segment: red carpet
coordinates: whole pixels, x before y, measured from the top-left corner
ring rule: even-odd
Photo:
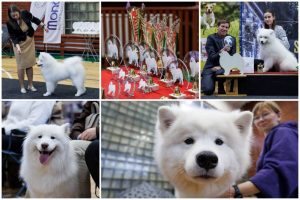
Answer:
[[[174,92],[174,87],[178,85],[180,89],[181,93],[186,94],[186,99],[195,99],[195,95],[186,90],[192,88],[192,83],[190,83],[188,89],[187,88],[188,82],[184,80],[184,83],[181,87],[180,85],[176,83],[176,84],[170,87],[166,87],[164,83],[160,82],[158,77],[153,77],[153,82],[159,84],[159,90],[145,94],[140,91],[137,89],[138,85],[138,81],[137,83],[135,91],[133,97],[130,97],[121,92],[120,96],[117,98],[122,99],[161,99],[159,98],[164,97],[173,98],[168,95]],[[108,86],[109,83],[112,77],[112,75],[111,71],[107,70],[102,70],[101,73],[101,87],[105,90],[107,90]],[[139,71],[135,69],[136,73]],[[126,71],[124,66],[123,70]]]

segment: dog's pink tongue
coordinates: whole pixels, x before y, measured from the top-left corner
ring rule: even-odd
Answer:
[[[47,164],[48,158],[49,158],[49,154],[40,154],[39,161],[40,159],[40,163],[44,165]]]

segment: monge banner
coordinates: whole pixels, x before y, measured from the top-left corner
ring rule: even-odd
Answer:
[[[47,32],[44,31],[44,43],[61,43],[61,35],[63,34],[64,30],[64,2],[59,1],[57,2],[49,2],[47,5],[45,16],[45,23],[49,31]]]
[[[37,17],[38,19],[42,20],[45,14],[46,6],[47,6],[47,2],[31,2],[30,12],[31,12],[33,16]],[[31,23],[33,28],[35,29],[33,30],[36,30],[38,26],[34,23]]]

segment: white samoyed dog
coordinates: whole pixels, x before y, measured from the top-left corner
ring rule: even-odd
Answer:
[[[264,60],[264,66],[263,71],[266,72],[270,70],[273,66],[279,67],[279,71],[297,71],[297,69],[298,63],[296,57],[288,50],[285,47],[275,35],[275,32],[271,29],[258,29],[257,39],[260,45],[260,58]]]
[[[59,62],[54,59],[49,53],[41,52],[38,58],[37,65],[42,68],[41,69],[44,79],[45,79],[47,92],[43,94],[43,96],[47,96],[51,95],[54,91],[56,86],[59,81],[67,79],[71,79],[73,84],[76,88],[78,92],[74,95],[76,96],[80,96],[85,93],[86,90],[84,86],[85,76],[85,69],[82,63],[82,58],[77,56],[71,57],[66,59],[62,62]]]
[[[79,197],[78,172],[75,152],[73,148],[70,144],[70,140],[68,134],[69,124],[65,124],[61,126],[55,125],[42,125],[31,127],[23,145],[23,156],[21,166],[20,174],[26,183],[30,198],[74,198]]]
[[[175,106],[171,107],[163,106],[158,109],[158,118],[156,126],[156,138],[154,152],[154,156],[159,168],[164,176],[175,188],[175,196],[183,198],[217,197],[224,193],[236,180],[240,179],[247,170],[250,165],[250,141],[252,133],[252,128],[251,128],[253,116],[251,112],[247,111],[241,112],[237,111],[229,113],[226,113],[215,110],[211,110],[196,108],[186,108]]]

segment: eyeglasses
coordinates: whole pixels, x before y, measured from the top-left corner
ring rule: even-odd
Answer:
[[[266,112],[268,113],[263,113],[263,114],[259,116],[255,116],[254,118],[254,122],[259,121],[257,120],[263,119],[263,120],[267,118],[271,113],[272,112]]]

